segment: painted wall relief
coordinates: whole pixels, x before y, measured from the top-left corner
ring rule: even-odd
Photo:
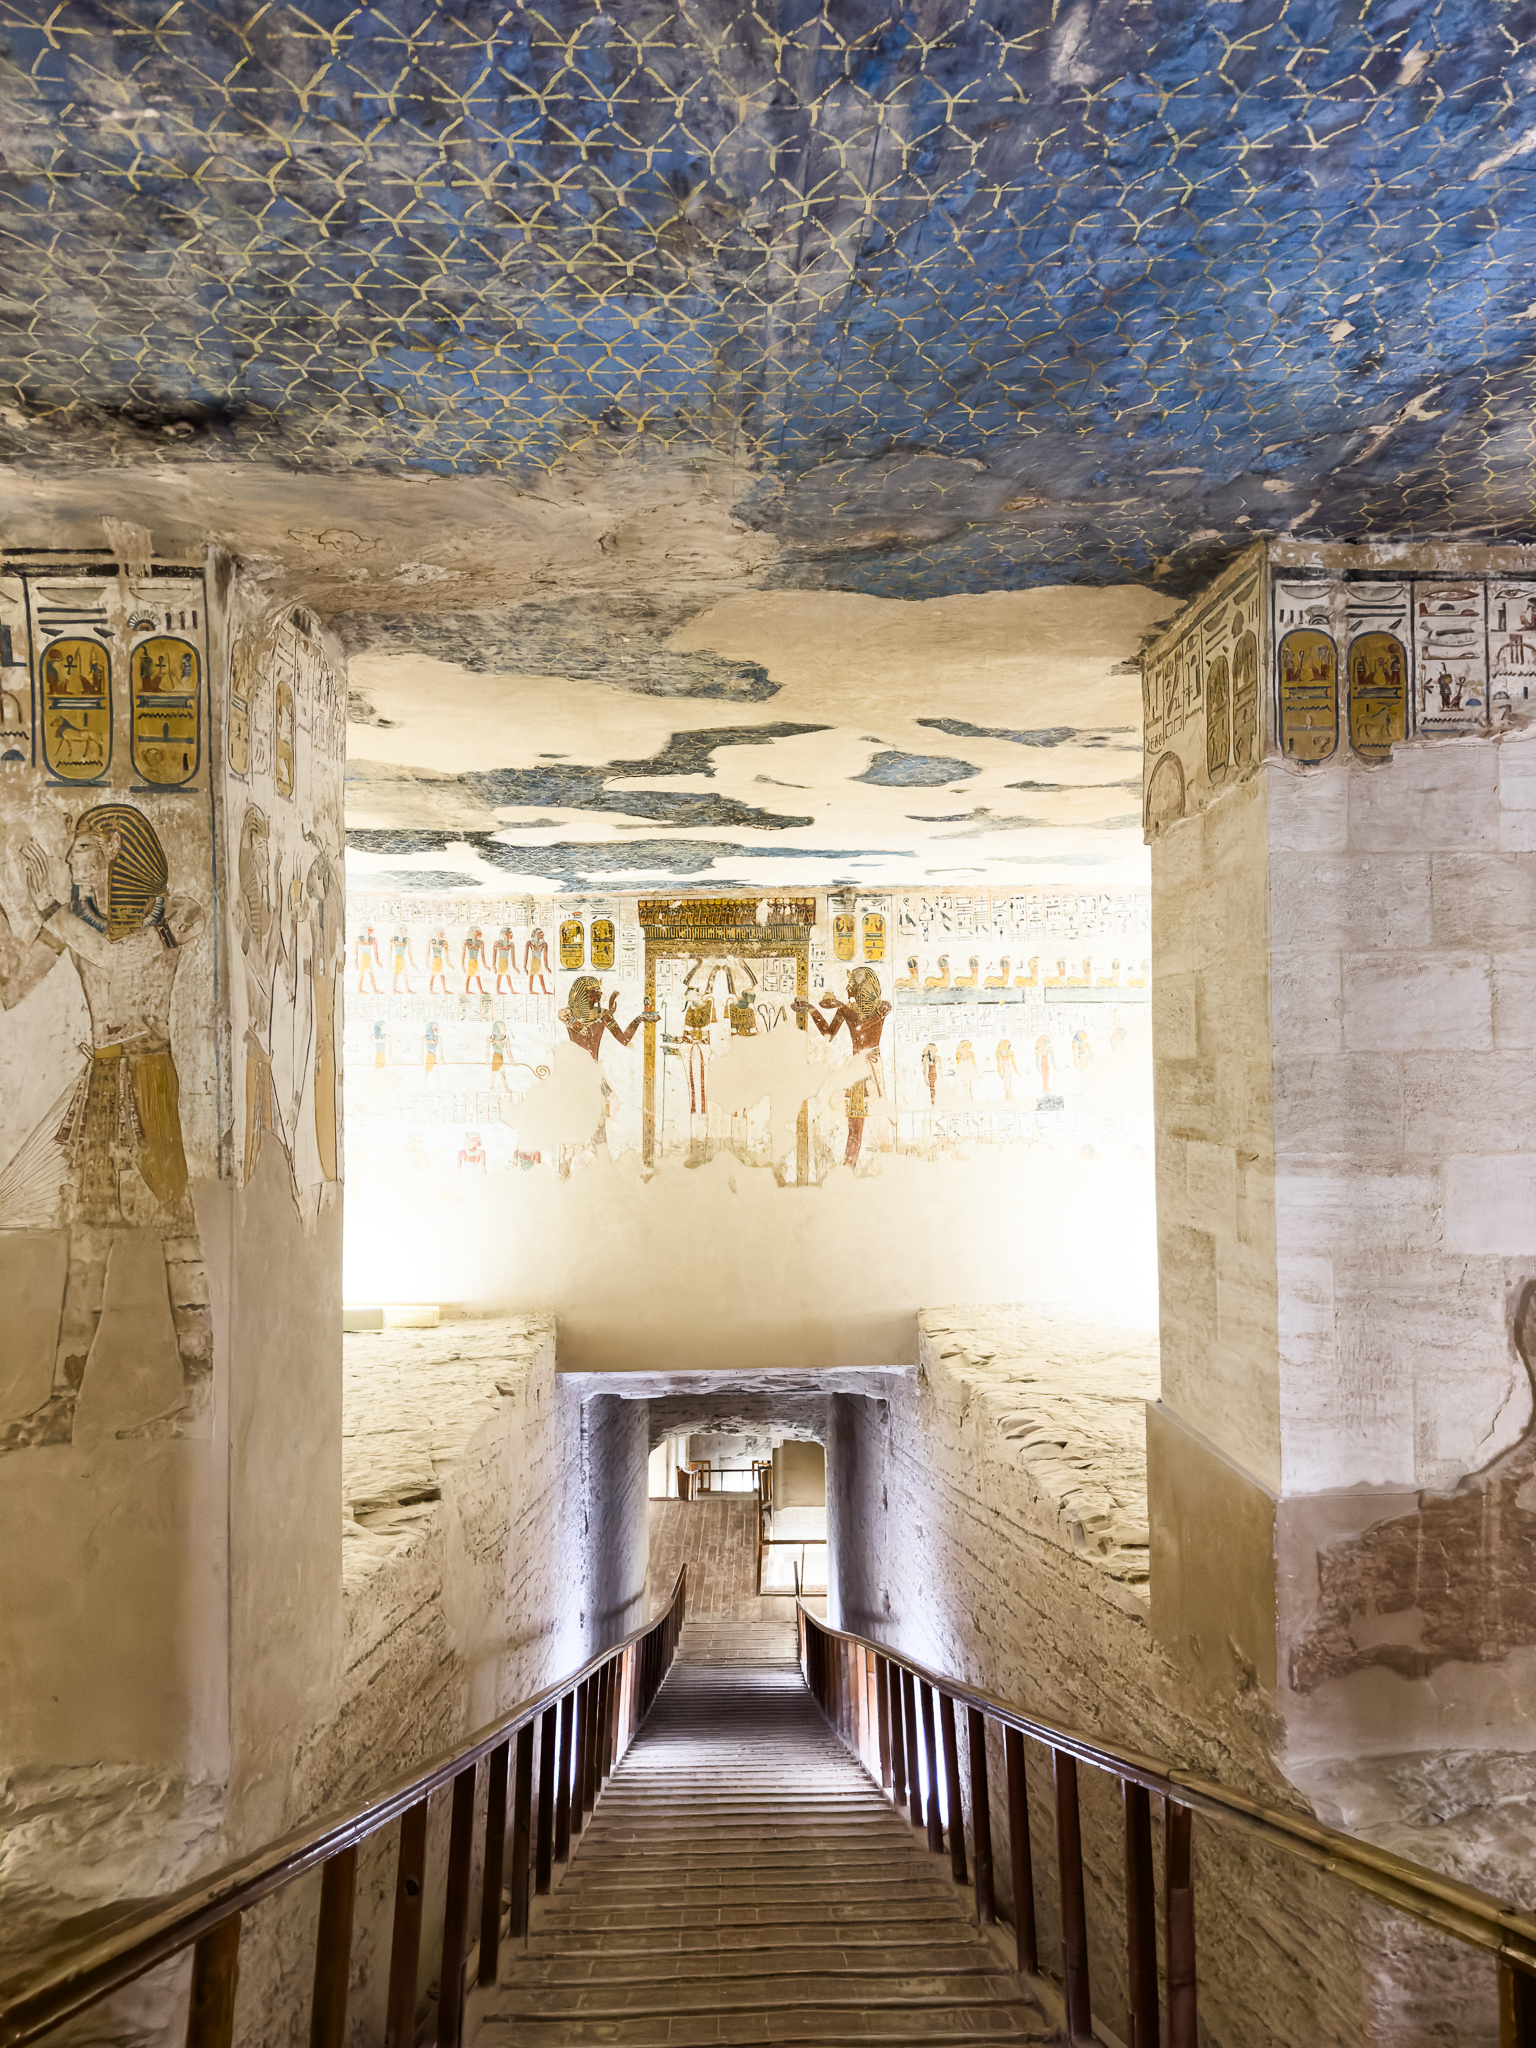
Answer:
[[[1536,591],[1536,581],[1523,582],[1493,579],[1488,590],[1489,676],[1490,714],[1495,727],[1536,715]]]
[[[1414,553],[1413,566],[1383,571],[1378,550],[1330,549],[1322,563],[1304,543],[1259,543],[1172,621],[1143,657],[1144,814],[1147,839],[1243,778],[1266,750],[1307,769],[1335,757],[1344,735],[1355,758],[1373,766],[1390,760],[1393,748],[1409,739],[1496,732],[1536,717],[1536,575],[1511,575],[1488,563],[1493,551],[1459,548],[1449,575],[1429,548]],[[1203,707],[1194,688],[1175,689],[1178,674],[1192,677],[1204,662]],[[1182,728],[1171,713],[1176,699],[1187,716]]]
[[[488,900],[353,896],[348,902],[354,955],[389,966],[383,933],[398,933],[404,964],[398,988],[367,967],[349,1004],[348,1128],[354,1174],[405,1175],[415,1186],[462,1184],[463,1174],[544,1169],[570,1174],[603,1155],[647,1173],[728,1153],[791,1186],[815,1184],[836,1168],[875,1173],[886,1154],[965,1157],[975,1145],[1035,1144],[1111,1153],[1152,1146],[1146,1061],[1150,940],[1145,893],[1030,890],[969,895],[718,897]],[[572,922],[592,937],[604,922],[615,928],[615,971],[560,971],[552,994],[526,968],[534,935]],[[445,954],[473,926],[495,934],[493,987],[426,987],[410,971],[428,933],[442,933]],[[580,1126],[549,1139],[549,1106],[565,1099],[573,1061],[599,1081]],[[856,957],[837,959],[837,919],[851,920]]]
[[[1356,637],[1349,649],[1349,709],[1351,746],[1362,759],[1379,761],[1389,758],[1392,744],[1407,737],[1407,657],[1402,643],[1391,633],[1369,632]]]
[[[1471,581],[1431,581],[1415,585],[1413,606],[1417,680],[1418,727],[1424,733],[1474,731],[1488,723],[1487,656],[1483,584]]]
[[[244,688],[230,693],[225,755],[230,775],[226,813],[229,836],[231,994],[237,1179],[250,1180],[269,1143],[279,1152],[300,1221],[309,1229],[341,1177],[340,1033],[342,980],[347,962],[341,781],[344,770],[345,675],[327,654],[308,614],[294,612],[275,617],[241,619],[235,626],[234,676]],[[371,974],[379,964],[376,941],[369,939]]]
[[[1278,651],[1280,750],[1288,758],[1307,764],[1327,760],[1336,750],[1338,742],[1338,696],[1337,651],[1331,635],[1311,628],[1291,629],[1281,638]]]
[[[85,559],[66,570],[18,570],[0,583],[0,998],[8,1059],[18,1082],[0,1103],[0,1232],[60,1233],[66,1244],[49,1385],[23,1414],[0,1415],[0,1452],[71,1443],[117,1249],[129,1235],[157,1240],[181,1389],[168,1408],[115,1431],[119,1438],[207,1437],[212,1427],[212,1342],[207,1290],[190,1182],[216,1165],[212,955],[205,936],[213,899],[211,802],[201,740],[207,719],[206,602],[200,573],[128,576],[113,562]],[[83,1000],[86,1040],[78,1046],[49,1026],[29,1036],[29,1019],[56,1011],[60,976],[71,979]],[[185,1046],[175,1044],[180,990],[195,1021]],[[17,1106],[40,1094],[42,1116]]]
[[[1259,754],[1259,642],[1263,589],[1262,559],[1252,550],[1231,567],[1204,597],[1184,610],[1144,658],[1144,673],[1159,679],[1144,695],[1144,704],[1158,707],[1144,734],[1144,827],[1149,839],[1175,821],[1202,809],[1216,793],[1251,774]]]
[[[1206,712],[1206,753],[1208,778],[1214,787],[1225,780],[1231,765],[1232,743],[1232,693],[1228,659],[1224,653],[1213,660],[1209,676],[1209,699]]]

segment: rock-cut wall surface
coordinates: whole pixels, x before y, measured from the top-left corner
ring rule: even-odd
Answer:
[[[1257,1684],[1201,1695],[1174,1671],[1151,1636],[1144,1403],[1158,1391],[1157,1337],[1023,1312],[942,1310],[921,1316],[918,1372],[887,1378],[885,1398],[833,1396],[828,1460],[833,1620],[1045,1718],[1176,1764],[1273,1805],[1304,1809],[1272,1759],[1272,1726]],[[1407,2047],[1439,2039],[1453,2014],[1461,2042],[1497,2041],[1493,1969],[1363,1904],[1335,1883],[1203,1821],[1196,1821],[1196,1894],[1202,2035],[1214,2048]],[[1123,1823],[1116,1780],[1086,1767],[1080,1773],[1094,2013],[1126,2037]],[[1026,1744],[1035,1897],[1044,1967],[1060,1978],[1053,1790],[1048,1750]],[[1433,1828],[1405,1829],[1399,1812],[1391,1846],[1517,1896],[1510,1864],[1470,1870]],[[1004,1757],[995,1729],[987,1741],[998,1894],[1010,1900]],[[965,1715],[958,1716],[963,1786],[970,1811]],[[1156,1864],[1162,1857],[1161,1812],[1154,1815]]]
[[[290,1758],[288,1808],[301,1815],[366,1796],[374,1785],[436,1754],[642,1620],[646,1567],[646,1404],[582,1397],[556,1374],[553,1318],[529,1316],[448,1324],[436,1330],[349,1334],[343,1348],[342,1642],[333,1711]],[[219,1787],[98,1769],[41,1776],[10,1775],[0,1796],[0,1869],[7,1953],[35,1959],[59,1924],[122,1899],[169,1890],[220,1863],[231,1851],[219,1828]],[[242,2047],[307,2039],[318,1874],[252,1910],[243,1925],[235,2034]],[[382,2038],[396,1849],[393,1827],[373,1838],[360,1856],[349,2029],[356,2046]],[[188,1970],[183,1959],[55,2038],[161,2040],[181,2031]],[[432,1802],[420,1994],[423,2013],[434,1997],[449,1819],[446,1793]]]

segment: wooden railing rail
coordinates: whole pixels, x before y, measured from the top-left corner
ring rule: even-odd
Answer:
[[[1261,1803],[1189,1773],[1034,1715],[899,1655],[890,1646],[828,1625],[797,1603],[801,1669],[824,1714],[938,1853],[947,1846],[938,1787],[942,1768],[952,1872],[959,1883],[968,1881],[955,1711],[967,1712],[975,1892],[978,1922],[996,1921],[985,1727],[993,1721],[1003,1734],[1018,1969],[1039,1974],[1024,1737],[1047,1747],[1052,1763],[1067,2032],[1074,2042],[1094,2040],[1078,1792],[1078,1765],[1083,1762],[1119,1780],[1124,1818],[1128,1981],[1132,2048],[1159,2048],[1161,2034],[1151,1796],[1164,1800],[1165,1989],[1169,2048],[1196,2048],[1196,1965],[1192,1832],[1194,1814],[1254,1838],[1498,1961],[1501,2048],[1536,2048],[1536,1917],[1472,1887],[1300,1815]]]
[[[478,1922],[478,1982],[495,1982],[505,1889],[511,1887],[510,1933],[516,1939],[526,1933],[529,1895],[551,1890],[553,1862],[565,1859],[605,1780],[651,1705],[673,1659],[686,1608],[686,1566],[681,1568],[665,1612],[590,1659],[577,1671],[506,1711],[473,1735],[355,1803],[333,1809],[250,1855],[140,1909],[0,1985],[0,2048],[20,2048],[190,1947],[193,1957],[186,2040],[189,2048],[230,2048],[242,1914],[315,1867],[323,1867],[311,2013],[310,2048],[344,2048],[358,1846],[395,1820],[400,1828],[385,2035],[386,2048],[412,2048],[424,1901],[428,1803],[433,1793],[451,1785],[452,1803],[436,2036],[440,2048],[457,2048],[462,2034],[464,1965],[471,1942],[471,1876],[477,1805],[477,1766],[486,1759],[483,1881]],[[534,1824],[533,1775],[535,1727],[540,1734],[539,1790]]]

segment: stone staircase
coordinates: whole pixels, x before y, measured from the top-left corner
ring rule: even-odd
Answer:
[[[475,2001],[476,2048],[525,2040],[555,2048],[693,2048],[696,2043],[947,2044],[1062,2040],[971,1917],[972,1899],[892,1807],[824,1721],[799,1676],[793,1627],[721,1619],[685,1625],[677,1660],[636,1740],[612,1777],[550,1897],[536,1902],[528,1944],[504,1947],[500,1983]]]

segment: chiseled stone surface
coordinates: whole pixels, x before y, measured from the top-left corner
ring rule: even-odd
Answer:
[[[584,1401],[555,1374],[553,1317],[524,1316],[448,1323],[436,1330],[349,1334],[344,1343],[343,1630],[333,1713],[292,1758],[293,1806],[306,1813],[365,1794],[372,1785],[432,1755],[641,1620],[645,1572],[645,1407],[602,1396]],[[0,1960],[36,1955],[51,1931],[122,1898],[125,1888],[145,1897],[186,1882],[230,1853],[220,1829],[221,1788],[98,1768],[40,1779],[9,1776],[0,1792]],[[317,1884],[307,1879],[249,1913],[242,1934],[237,2040],[300,2039],[306,2031]],[[391,1829],[365,1846],[359,1866],[350,2029],[358,2043],[382,2036],[395,1845]],[[160,1972],[67,2032],[69,2041],[162,2039],[181,2030],[187,1971],[182,1963]],[[421,1994],[426,1999],[441,1922],[448,1801],[440,1799],[431,1815]]]
[[[1152,1331],[1095,1328],[1022,1308],[925,1311],[918,1320],[924,1360],[935,1357],[964,1378],[968,1402],[979,1402],[985,1414],[990,1458],[1011,1464],[1023,1481],[1018,1503],[1031,1531],[1091,1564],[1112,1584],[1144,1603],[1148,1554],[1145,1402],[1158,1395],[1158,1347]]]
[[[1275,1764],[1272,1706],[1251,1682],[1226,1695],[1197,1691],[1167,1662],[1150,1633],[1144,1586],[1117,1569],[1115,1548],[1097,1557],[1071,1540],[1069,1502],[1136,1500],[1136,1401],[1119,1397],[1131,1376],[1155,1375],[1156,1343],[1149,1335],[1044,1320],[1024,1310],[999,1316],[948,1311],[924,1315],[918,1372],[869,1397],[833,1401],[829,1511],[834,1547],[833,1619],[1036,1714],[1174,1764],[1276,1806],[1308,1810]],[[1497,2042],[1493,1969],[1367,1904],[1316,1872],[1197,1819],[1195,1858],[1202,2036],[1217,2048],[1430,2048],[1452,2022],[1459,2043]],[[1366,1773],[1315,1788],[1323,1818],[1342,1818],[1352,1798],[1373,1833],[1428,1864],[1470,1874],[1507,1896],[1522,1896],[1521,1869],[1498,1853],[1522,1845],[1524,1821],[1506,1806],[1470,1812],[1479,1788],[1467,1779],[1456,1828],[1446,1830],[1429,1800],[1392,1805],[1399,1786]],[[1080,1774],[1094,2012],[1126,2036],[1123,1821],[1115,1781],[1086,1767]],[[1060,1978],[1054,1811],[1048,1751],[1026,1744],[1035,1896],[1044,1964]],[[994,1729],[987,1742],[999,1895],[1011,1901],[1003,1751]],[[1069,1448],[1004,1433],[1003,1417],[1035,1416],[1051,1402]],[[963,1785],[969,1802],[966,1717],[959,1716]],[[1115,1484],[1090,1468],[1102,1444]],[[1162,1821],[1154,1812],[1154,1851],[1160,1868]]]

